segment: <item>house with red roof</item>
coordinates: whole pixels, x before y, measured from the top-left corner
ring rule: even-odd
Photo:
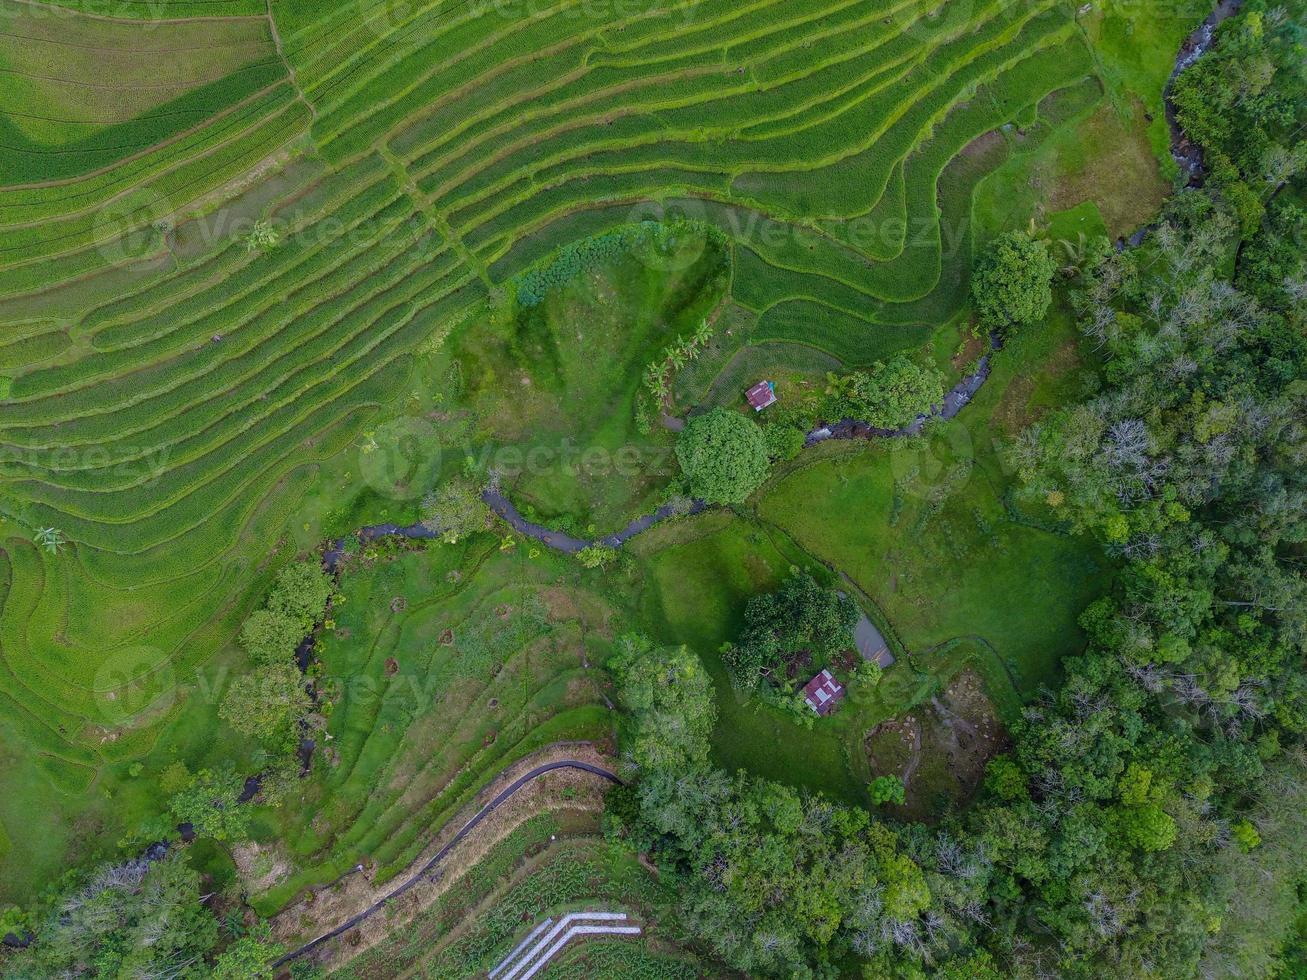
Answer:
[[[828,669],[824,669],[808,682],[802,690],[806,703],[821,716],[829,714],[838,702],[844,699],[845,689],[833,676]]]
[[[756,412],[761,411],[777,401],[777,397],[775,393],[775,387],[773,382],[764,380],[757,383],[746,391],[746,399]]]

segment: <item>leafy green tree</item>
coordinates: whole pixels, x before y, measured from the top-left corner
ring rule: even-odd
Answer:
[[[1155,803],[1147,803],[1137,806],[1126,806],[1117,809],[1117,826],[1126,840],[1133,845],[1147,852],[1165,850],[1174,844],[1178,831],[1175,820]]]
[[[1000,330],[1036,322],[1045,316],[1052,302],[1051,284],[1058,267],[1045,244],[1022,232],[1013,231],[999,236],[986,247],[976,262],[972,280],[972,295],[980,321],[987,328]]]
[[[626,745],[626,753],[637,770],[666,769],[686,769],[707,765],[709,740],[717,716],[711,681],[699,658],[684,646],[658,649],[645,637],[632,634],[619,638],[617,654],[607,664],[618,683],[621,703],[631,715],[630,738]]]
[[[238,800],[243,788],[243,780],[230,769],[219,771],[203,769],[191,776],[188,786],[174,794],[169,801],[169,809],[175,820],[192,826],[196,835],[220,841],[241,841],[247,836],[249,815],[247,808],[240,805]]]
[[[1210,51],[1176,78],[1172,94],[1178,120],[1188,137],[1202,147],[1213,188],[1234,208],[1243,238],[1251,238],[1260,226],[1266,201],[1284,185],[1307,170],[1307,142],[1301,137],[1307,125],[1307,73],[1303,71],[1302,28],[1307,12],[1300,0],[1292,0],[1276,12],[1258,4],[1220,26]]]
[[[906,797],[906,791],[902,778],[891,773],[874,778],[870,785],[870,795],[873,804],[879,806],[889,804],[904,805]]]
[[[762,430],[769,459],[775,462],[788,461],[798,456],[805,444],[806,434],[799,426],[774,421],[762,426]]]
[[[767,479],[770,465],[766,441],[759,425],[747,416],[721,408],[715,408],[704,414],[691,418],[679,435],[676,447],[677,459],[687,479],[690,494],[709,503],[726,504],[743,502]]]
[[[16,980],[41,977],[86,977],[103,978],[172,977],[181,980],[200,980],[210,975],[204,959],[217,942],[218,924],[201,899],[201,877],[178,851],[155,862],[139,859],[102,868],[51,896],[36,925],[34,942],[25,950],[10,952],[0,969],[0,975]]]
[[[905,355],[898,355],[887,363],[877,362],[868,372],[856,372],[835,383],[827,400],[827,412],[832,417],[853,418],[882,429],[898,429],[907,426],[919,416],[926,414],[945,397],[943,376],[937,369],[921,367]]]
[[[1001,756],[990,761],[987,766],[984,786],[999,799],[1010,802],[1028,798],[1028,793],[1026,776],[1019,765],[1009,756]]]
[[[272,964],[283,951],[281,946],[271,941],[269,930],[264,927],[238,939],[226,948],[215,962],[211,976],[215,980],[272,980],[275,974]]]
[[[469,480],[459,478],[446,483],[424,497],[422,505],[422,523],[427,528],[441,533],[446,542],[453,543],[461,538],[485,529],[489,522],[490,510],[481,497],[478,488]]]
[[[316,561],[308,560],[293,563],[280,572],[267,603],[268,609],[282,614],[300,623],[305,632],[323,616],[328,602],[334,591],[332,580]]]
[[[281,744],[295,741],[294,724],[311,710],[311,704],[302,675],[293,663],[280,663],[259,667],[250,673],[234,678],[219,710],[219,715],[241,733]]]
[[[1261,845],[1261,836],[1253,824],[1245,819],[1234,824],[1231,828],[1232,835],[1239,848],[1246,853],[1251,851]]]
[[[738,683],[750,689],[792,657],[805,651],[817,659],[828,657],[850,647],[859,614],[856,607],[848,597],[819,585],[811,575],[801,573],[788,578],[776,592],[756,596],[750,599],[745,610],[745,626],[738,640],[725,651],[724,660]]]
[[[287,663],[291,661],[301,641],[305,638],[306,632],[301,620],[283,613],[269,609],[260,609],[251,613],[242,625],[238,641],[256,663],[263,664]]]

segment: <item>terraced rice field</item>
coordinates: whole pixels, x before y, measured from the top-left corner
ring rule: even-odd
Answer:
[[[557,740],[608,738],[613,726],[600,689],[604,676],[594,666],[608,656],[600,632],[611,609],[591,592],[561,584],[575,565],[558,556],[501,552],[494,536],[478,535],[465,544],[372,559],[363,556],[341,576],[344,601],[332,630],[319,643],[324,685],[333,707],[311,779],[297,805],[267,814],[304,874],[280,882],[256,902],[274,912],[304,884],[331,881],[364,859],[376,866],[375,879],[383,882],[411,863],[448,819],[504,767]]]
[[[12,848],[0,866],[0,891],[21,896],[77,849],[82,858],[158,808],[150,778],[179,754],[194,762],[249,751],[233,734],[216,740],[215,678],[239,658],[230,641],[278,563],[321,538],[323,514],[357,493],[360,448],[382,419],[422,408],[421,361],[458,324],[510,296],[512,279],[565,244],[628,223],[676,213],[721,228],[733,244],[733,302],[757,318],[753,339],[798,342],[851,364],[916,344],[962,309],[971,248],[970,203],[976,183],[1011,154],[1090,112],[1103,94],[1072,8],[1056,0],[702,0],[648,4],[435,2],[184,0],[92,18],[51,5],[0,0],[0,397],[0,722],[4,784],[24,787],[0,800],[0,822]],[[56,528],[67,543],[51,554],[34,542],[38,528]],[[106,69],[97,52],[106,45],[135,52],[126,64]],[[275,228],[276,248],[250,247],[255,220]],[[200,47],[183,70],[156,72],[169,53]],[[1023,133],[978,144],[976,139],[1019,116]],[[69,815],[37,830],[27,814]],[[71,108],[37,119],[37,103]],[[128,777],[129,763],[144,759],[146,776]]]

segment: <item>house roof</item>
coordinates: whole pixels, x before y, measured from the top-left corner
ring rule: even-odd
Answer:
[[[833,676],[828,669],[824,669],[808,682],[802,690],[807,704],[820,715],[827,715],[845,695],[845,689]]]
[[[777,401],[773,382],[764,380],[757,383],[746,392],[746,398],[751,406],[758,412]]]

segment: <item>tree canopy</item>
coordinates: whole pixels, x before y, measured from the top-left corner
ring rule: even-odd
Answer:
[[[607,664],[618,682],[623,707],[632,715],[633,737],[627,742],[627,754],[635,769],[642,772],[663,769],[679,769],[707,765],[708,740],[717,717],[711,681],[700,660],[684,646],[656,649],[647,637],[632,634],[620,638],[617,653]]]
[[[442,534],[444,540],[452,543],[458,539],[486,528],[491,512],[481,497],[478,488],[469,480],[458,478],[444,484],[425,496],[422,503],[422,522],[425,527]]]
[[[256,663],[271,664],[290,661],[306,633],[301,621],[284,613],[265,608],[252,612],[243,624],[238,638],[242,646]]]
[[[247,836],[249,820],[248,808],[240,805],[238,801],[245,782],[232,770],[216,770],[202,769],[190,777],[186,786],[171,797],[168,804],[172,816],[179,823],[190,824],[198,837],[207,837],[220,841],[241,841]]]
[[[745,688],[751,688],[800,652],[807,652],[818,661],[850,647],[858,617],[857,608],[849,598],[819,584],[811,575],[800,573],[790,577],[774,592],[755,596],[746,604],[744,629],[735,643],[726,651],[724,659],[737,682]]]
[[[690,419],[678,437],[675,454],[687,480],[690,494],[709,503],[726,504],[743,502],[767,479],[770,465],[768,446],[760,426],[752,418],[720,407]]]
[[[605,819],[610,838],[653,855],[680,895],[680,923],[729,965],[752,975],[811,977],[815,967],[829,971],[845,955],[894,957],[895,951],[921,948],[928,928],[932,891],[926,874],[889,829],[872,821],[866,812],[740,772],[733,777],[707,766],[709,725],[696,721],[706,690],[698,658],[684,648],[652,656],[639,644],[627,647],[617,661],[621,701],[631,711],[622,739],[627,748],[660,739],[665,731],[678,731],[678,751],[650,756],[637,784],[611,791]],[[958,867],[965,875],[968,857]]]
[[[942,401],[945,389],[943,375],[936,369],[921,366],[905,355],[899,355],[886,362],[876,362],[870,370],[857,372],[831,381],[826,406],[826,413],[834,418],[853,418],[883,429],[901,429]]]
[[[83,880],[71,882],[50,900],[29,947],[0,959],[0,976],[14,980],[41,977],[79,976],[114,980],[131,977],[168,977],[180,980],[197,980],[210,976],[206,958],[218,941],[218,924],[201,900],[201,877],[178,851],[158,860],[138,859],[102,868]]]
[[[296,722],[311,710],[312,703],[305,688],[305,680],[294,663],[284,662],[259,667],[250,673],[234,678],[220,707],[219,715],[241,733],[276,743],[280,747],[296,743]]]
[[[999,236],[985,247],[975,264],[972,281],[972,295],[981,324],[990,329],[1001,329],[1037,322],[1045,316],[1052,302],[1051,284],[1058,267],[1044,243],[1023,232],[1012,231]]]
[[[316,561],[307,560],[293,563],[280,572],[267,602],[268,609],[282,614],[302,625],[302,634],[307,632],[322,616],[334,589],[333,581]]]

